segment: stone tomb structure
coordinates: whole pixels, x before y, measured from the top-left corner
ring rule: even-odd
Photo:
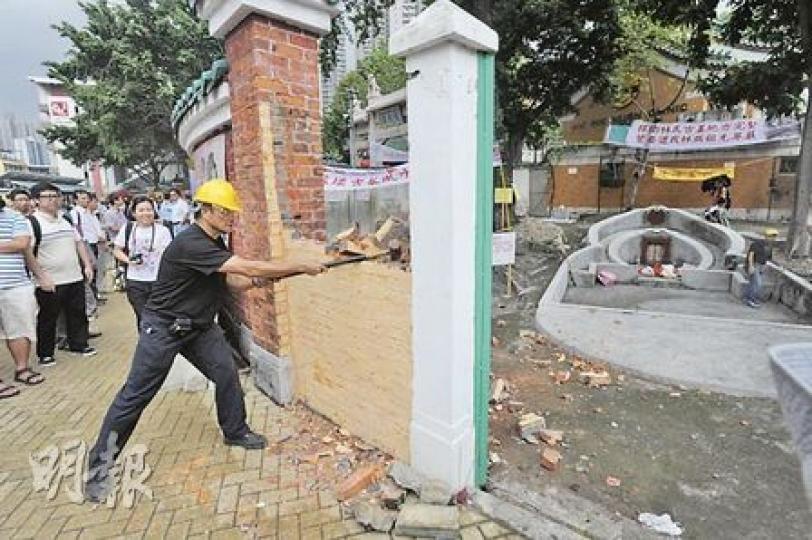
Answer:
[[[594,224],[587,233],[586,246],[568,257],[562,264],[540,302],[535,320],[539,329],[578,353],[666,381],[745,395],[775,396],[767,353],[769,346],[812,340],[812,286],[797,276],[771,263],[765,273],[762,309],[751,309],[740,301],[748,282],[742,269],[748,242],[734,230],[710,223],[687,211],[654,206],[620,214]],[[614,284],[602,286],[608,274]]]

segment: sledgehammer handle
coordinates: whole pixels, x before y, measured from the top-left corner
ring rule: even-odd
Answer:
[[[356,255],[348,258],[340,259],[335,260],[324,263],[323,266],[327,268],[332,268],[349,264],[352,264],[370,260],[370,257],[363,255]],[[297,272],[284,277],[279,279],[285,279],[307,274],[304,272]]]

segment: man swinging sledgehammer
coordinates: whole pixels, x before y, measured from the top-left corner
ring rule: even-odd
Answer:
[[[237,194],[230,182],[216,178],[201,185],[194,197],[197,206],[196,223],[176,236],[163,255],[158,276],[143,312],[138,342],[127,380],[116,396],[103,421],[98,439],[89,455],[89,476],[85,489],[86,498],[95,502],[103,501],[112,487],[109,473],[120,450],[125,446],[143,411],[163,384],[178,352],[190,361],[201,373],[214,382],[218,421],[223,432],[225,444],[260,450],[268,444],[265,437],[252,431],[247,424],[243,394],[230,349],[214,319],[228,294],[228,289],[240,291],[267,285],[268,281],[300,274],[316,275],[326,270],[325,266],[248,260],[231,254],[220,236],[232,231],[235,214],[242,209]]]

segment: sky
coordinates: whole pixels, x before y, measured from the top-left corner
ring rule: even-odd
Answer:
[[[37,120],[36,88],[28,79],[29,75],[46,75],[46,69],[41,63],[46,60],[62,60],[68,47],[68,42],[62,39],[50,26],[64,20],[80,26],[84,23],[84,16],[76,0],[0,0],[0,116],[10,113],[21,119]]]

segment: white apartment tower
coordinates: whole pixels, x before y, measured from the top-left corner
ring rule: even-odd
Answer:
[[[377,37],[367,40],[360,44],[356,44],[354,35],[351,35],[351,29],[339,36],[336,64],[331,72],[322,76],[322,102],[323,108],[327,108],[331,103],[337,87],[342,78],[348,73],[356,69],[357,63],[368,55],[378,46],[385,45],[388,41],[389,37],[413,20],[426,6],[425,0],[395,0],[381,23],[381,33]]]

